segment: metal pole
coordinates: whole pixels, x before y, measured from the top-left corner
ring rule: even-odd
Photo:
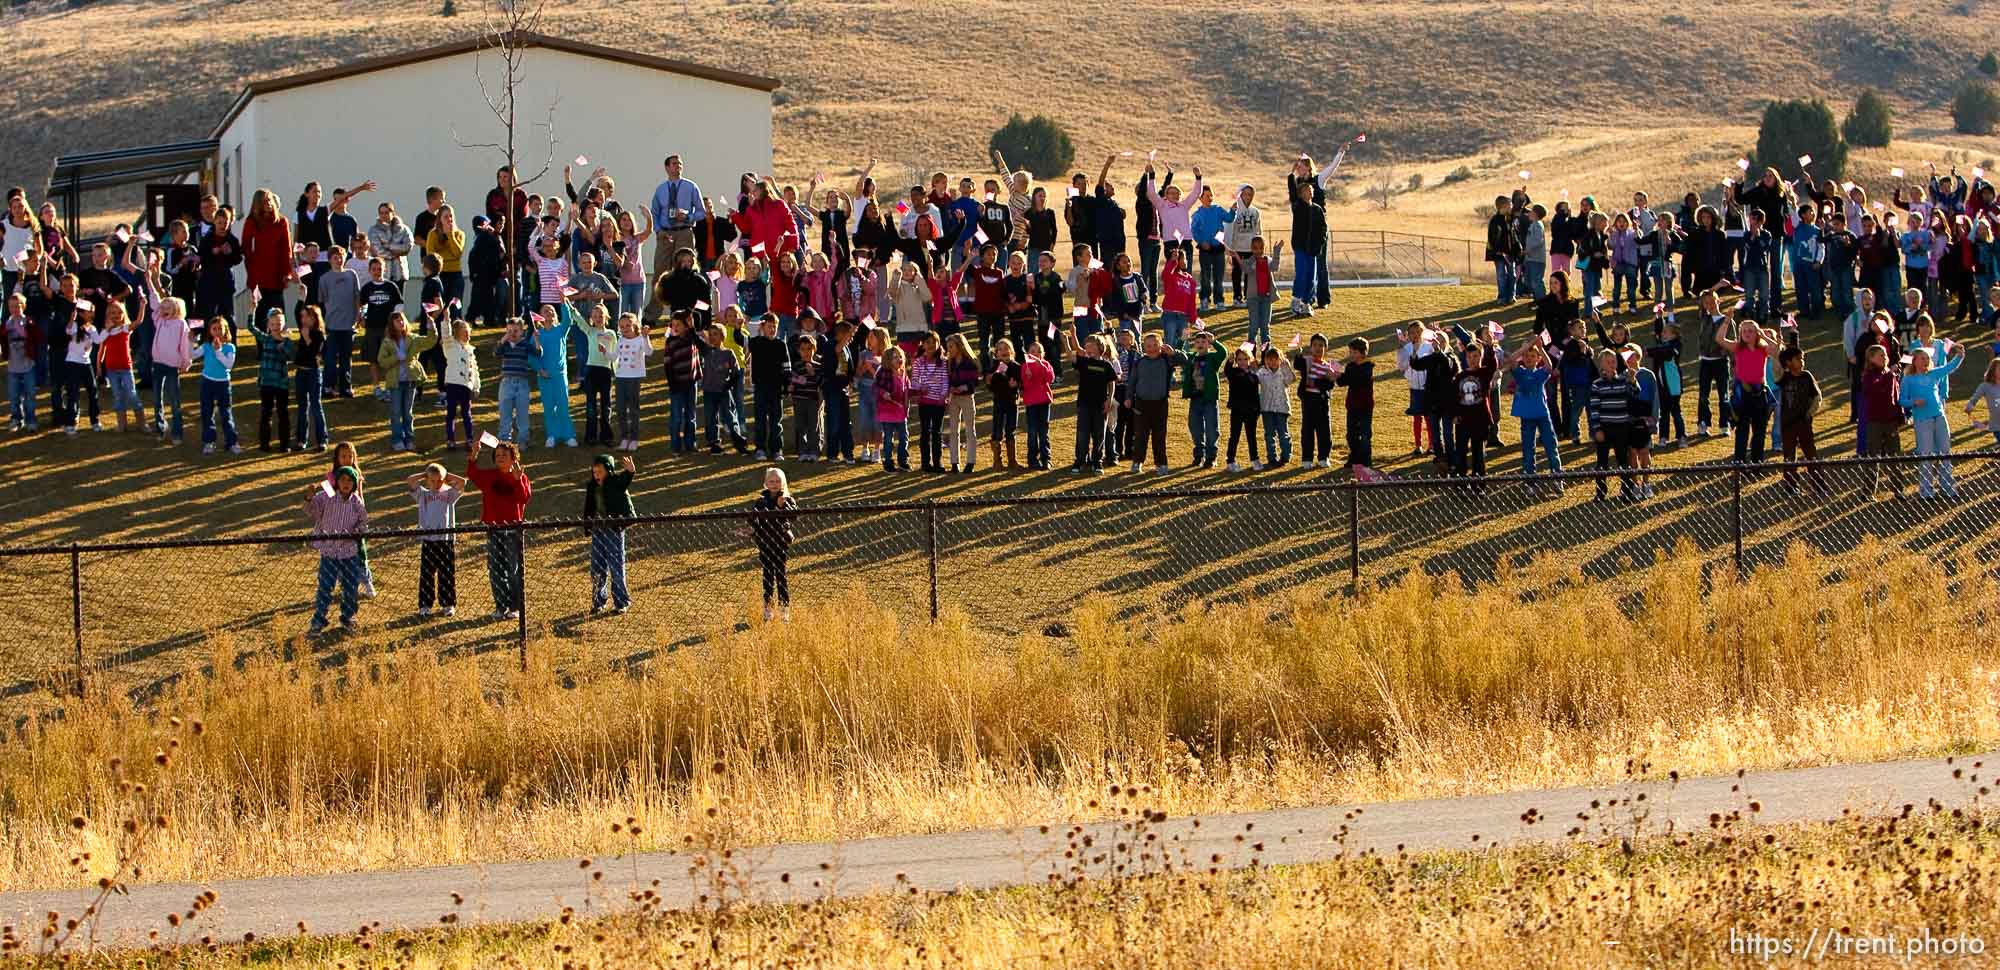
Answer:
[[[73,540],[70,545],[70,567],[72,583],[72,616],[74,640],[76,685],[74,690],[79,698],[85,695],[86,660],[83,636],[83,622],[80,556],[78,544]]]
[[[1359,496],[1361,489],[1351,484],[1347,487],[1349,499],[1349,539],[1350,581],[1354,591],[1358,592],[1360,579],[1359,558]]]
[[[1741,582],[1744,576],[1743,530],[1742,513],[1742,470],[1739,464],[1731,469],[1733,495],[1732,508],[1732,526],[1734,546],[1734,564],[1737,582]]]
[[[517,637],[520,668],[525,672],[528,667],[528,624],[525,606],[525,530],[517,525],[513,530],[515,541],[515,562],[513,566],[515,590],[515,609],[518,615]]]
[[[939,513],[936,505],[933,501],[927,508],[927,522],[926,537],[928,568],[930,618],[934,623],[939,619],[938,554],[938,539]]]

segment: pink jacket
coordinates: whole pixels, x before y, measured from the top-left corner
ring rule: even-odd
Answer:
[[[825,321],[833,321],[833,275],[831,270],[811,270],[805,273],[805,285],[807,304]]]
[[[745,239],[744,246],[774,266],[776,257],[783,252],[798,248],[798,238],[792,212],[782,201],[768,198],[751,204],[746,210],[730,214],[730,218]]]
[[[910,382],[906,376],[883,374],[877,378],[875,386],[877,401],[877,420],[881,423],[907,422],[909,404]]]
[[[1021,364],[1020,379],[1022,384],[1021,401],[1024,406],[1045,405],[1051,403],[1054,374],[1052,365],[1042,358],[1029,357]]]
[[[192,363],[189,324],[186,319],[154,319],[155,332],[152,347],[153,364],[183,371]]]
[[[1190,189],[1184,190],[1178,202],[1170,201],[1160,195],[1156,187],[1157,179],[1146,179],[1149,199],[1155,208],[1159,223],[1160,239],[1166,242],[1187,241],[1192,240],[1191,217],[1193,210],[1199,206],[1203,182],[1197,178]]]

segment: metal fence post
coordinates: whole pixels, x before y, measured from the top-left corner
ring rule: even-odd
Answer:
[[[1734,565],[1737,581],[1741,582],[1744,577],[1743,530],[1742,511],[1742,483],[1743,473],[1740,463],[1731,468],[1732,486],[1732,524],[1734,553]]]
[[[1349,498],[1348,518],[1349,538],[1350,581],[1353,591],[1358,592],[1360,579],[1359,558],[1359,498],[1360,490],[1357,485],[1350,483],[1346,486]]]
[[[513,565],[515,585],[515,610],[518,616],[517,636],[520,669],[524,671],[528,670],[528,624],[525,606],[525,529],[518,525],[513,529],[516,561]]]
[[[83,636],[83,621],[80,553],[78,544],[73,541],[70,545],[70,568],[72,583],[72,621],[74,638],[76,690],[78,698],[85,695],[86,660]]]
[[[939,605],[938,567],[939,559],[938,544],[939,512],[935,499],[927,502],[926,546],[927,550],[930,617],[933,623],[938,620],[940,612]]]

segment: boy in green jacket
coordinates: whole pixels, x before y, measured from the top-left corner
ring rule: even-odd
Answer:
[[[1188,402],[1188,426],[1194,453],[1191,468],[1212,469],[1215,463],[1219,437],[1218,418],[1218,402],[1221,370],[1227,358],[1226,352],[1216,346],[1212,333],[1204,329],[1197,329],[1184,349],[1185,362],[1182,366],[1182,395]]]

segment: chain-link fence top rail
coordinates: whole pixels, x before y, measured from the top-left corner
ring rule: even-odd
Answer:
[[[1104,598],[1123,622],[1150,623],[1221,602],[1251,602],[1305,586],[1336,593],[1352,580],[1389,584],[1409,575],[1455,576],[1467,586],[1505,579],[1531,597],[1581,582],[1637,593],[1632,576],[1661,557],[1697,557],[1704,574],[1780,563],[1795,542],[1832,554],[1878,538],[1960,565],[1988,561],[2000,539],[2000,455],[1973,452],[1936,460],[1915,456],[1786,464],[1661,467],[1642,480],[1632,470],[1135,491],[803,508],[790,516],[789,589],[804,610],[869,599],[915,625],[955,610],[1000,645],[1021,632],[1055,632],[1086,599]],[[733,511],[642,516],[614,524],[570,519],[455,528],[450,549],[423,541],[440,533],[410,528],[366,532],[373,598],[361,601],[356,631],[306,639],[319,559],[306,534],[0,549],[11,614],[0,710],[25,711],[75,689],[81,676],[142,698],[195,671],[268,653],[353,676],[380,676],[380,658],[403,650],[474,659],[499,673],[519,663],[524,643],[536,643],[565,674],[639,667],[654,656],[748,626],[762,612],[764,571],[753,536],[760,513]],[[417,616],[419,579],[426,556],[455,566],[455,616]],[[486,548],[491,536],[521,536],[519,616],[494,615],[512,606],[512,573],[502,569],[497,601]],[[630,612],[594,570],[616,558],[591,533],[622,536]],[[1950,466],[1957,499],[1917,499],[1918,475]]]

